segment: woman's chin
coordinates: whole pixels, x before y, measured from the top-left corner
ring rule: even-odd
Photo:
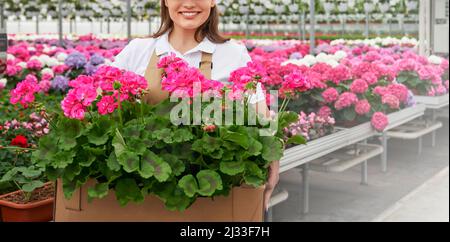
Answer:
[[[181,24],[183,25],[179,25],[182,29],[189,30],[195,30],[199,28],[201,26],[198,24],[194,23],[190,24],[186,23]]]

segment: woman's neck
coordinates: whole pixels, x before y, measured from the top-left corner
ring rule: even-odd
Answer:
[[[187,30],[178,28],[174,26],[173,30],[169,33],[168,40],[172,47],[176,50],[182,54],[183,54],[195,47],[200,43],[195,40],[195,30]]]

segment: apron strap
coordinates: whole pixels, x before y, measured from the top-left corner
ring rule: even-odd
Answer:
[[[202,52],[202,55],[201,60],[199,64],[199,68],[201,72],[207,79],[211,79],[211,74],[213,66],[212,58],[212,54],[210,53]]]

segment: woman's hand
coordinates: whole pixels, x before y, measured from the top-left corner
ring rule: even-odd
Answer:
[[[271,196],[275,188],[279,181],[279,161],[273,161],[270,166],[269,169],[269,177],[267,182],[266,185],[264,196],[264,206],[266,212],[269,208],[269,204]]]

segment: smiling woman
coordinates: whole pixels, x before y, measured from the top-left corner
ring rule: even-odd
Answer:
[[[131,71],[144,76],[148,82],[148,86],[144,101],[150,104],[160,103],[169,97],[169,92],[162,90],[161,79],[164,70],[158,68],[157,64],[160,59],[172,54],[186,61],[192,67],[199,68],[204,77],[209,80],[216,80],[222,82],[227,82],[232,72],[247,65],[251,59],[245,47],[222,36],[219,31],[219,14],[215,0],[161,0],[161,24],[158,30],[151,38],[143,39],[136,39],[130,42],[115,59],[113,66]],[[269,113],[261,83],[257,83],[249,95],[249,104],[254,105],[256,111],[265,116]],[[264,204],[267,210],[272,191],[278,182],[278,162],[273,162],[268,170],[269,177],[264,198]]]
[[[175,31],[182,30],[195,31],[195,41],[200,42],[205,37],[216,43],[223,43],[230,39],[223,38],[219,33],[218,25],[219,23],[219,13],[215,4],[215,0],[194,0],[190,1],[176,0],[161,0],[161,25],[157,33],[152,36],[155,38],[160,37],[171,29]]]

